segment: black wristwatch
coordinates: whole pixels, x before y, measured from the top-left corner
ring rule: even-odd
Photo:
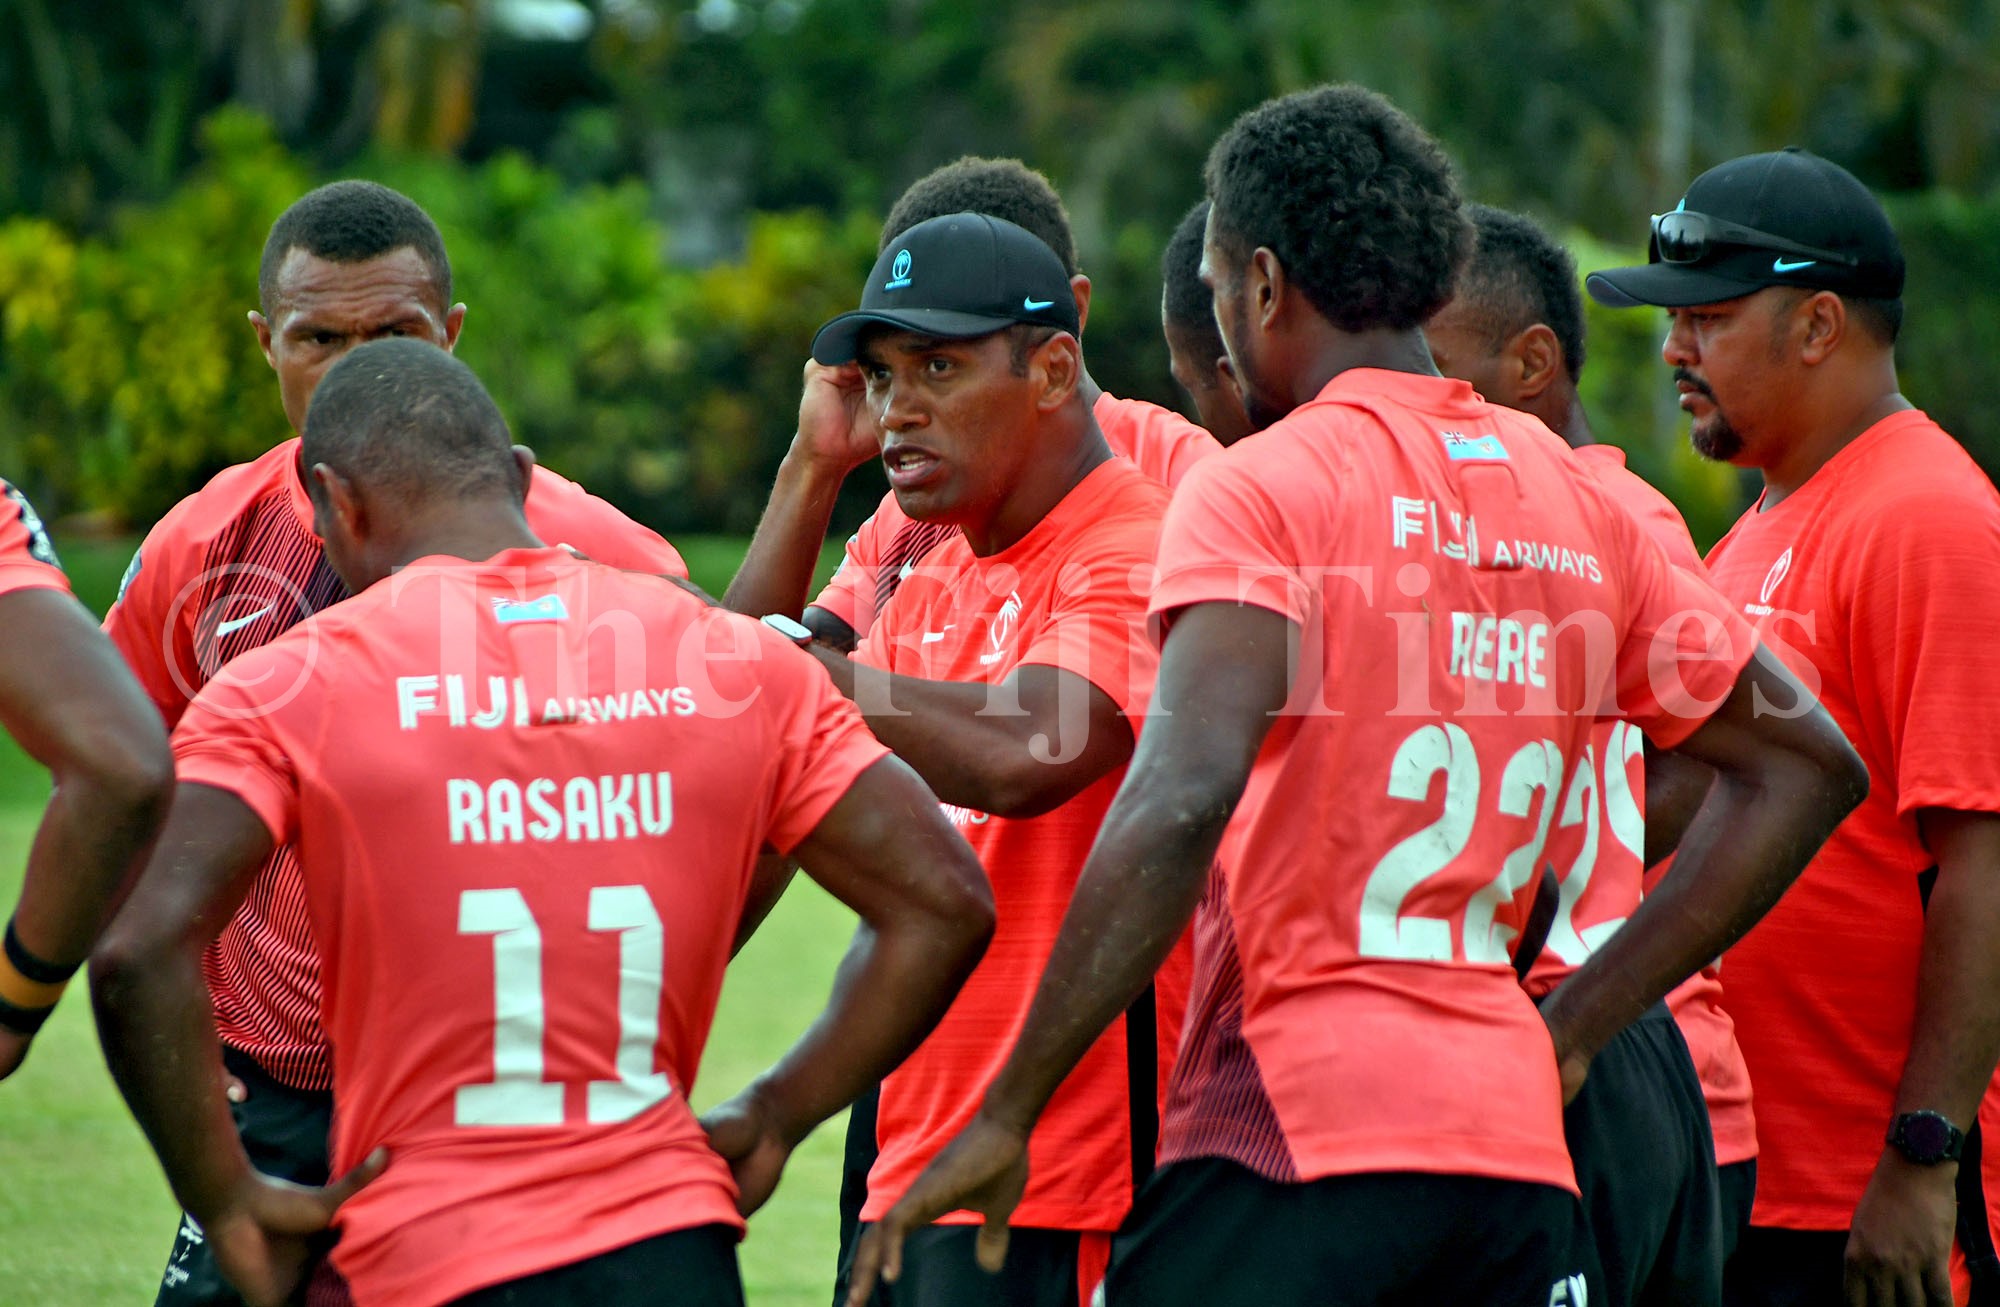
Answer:
[[[1959,1159],[1965,1140],[1965,1134],[1942,1114],[1932,1111],[1916,1111],[1895,1116],[1885,1140],[1914,1164],[1928,1166]]]
[[[761,616],[761,622],[802,648],[811,644],[815,638],[813,632],[800,622],[784,614],[774,613]]]

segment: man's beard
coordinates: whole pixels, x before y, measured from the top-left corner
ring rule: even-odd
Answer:
[[[1743,440],[1722,412],[1713,391],[1703,382],[1684,369],[1676,368],[1672,378],[1678,383],[1686,383],[1696,388],[1711,405],[1712,411],[1705,426],[1699,419],[1690,423],[1690,443],[1696,453],[1706,459],[1718,462],[1732,462],[1743,450]]]

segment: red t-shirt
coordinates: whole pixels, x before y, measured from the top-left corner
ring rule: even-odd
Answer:
[[[1024,665],[1051,665],[1084,678],[1114,700],[1139,729],[1158,661],[1144,628],[1144,597],[1167,491],[1126,462],[1113,459],[1094,470],[1025,537],[1000,553],[977,558],[959,532],[933,550],[900,588],[856,653],[857,660],[903,675],[939,680],[998,683]],[[1018,1035],[1092,842],[1124,773],[1121,766],[1048,814],[1013,819],[947,806],[947,814],[978,853],[993,884],[998,916],[993,943],[937,1029],[882,1085],[878,1124],[879,1156],[870,1174],[864,1219],[879,1219],[942,1147],[967,1124]],[[1149,1169],[1154,1158],[1159,1091],[1179,1036],[1189,962],[1184,944],[1155,978],[1152,1031],[1129,1014],[1114,1022],[1058,1091],[1030,1137],[1030,1186],[1012,1221],[1023,1227],[1110,1231],[1130,1210],[1135,1168]],[[962,1211],[944,1219],[949,1224],[977,1219]],[[1060,737],[1048,745],[1058,755],[1068,746]]]
[[[53,589],[68,592],[70,588],[40,518],[25,496],[8,482],[0,479],[0,594],[27,589]]]
[[[1514,977],[1509,956],[1552,829],[1564,807],[1581,807],[1584,758],[1599,714],[1620,710],[1662,745],[1678,743],[1723,699],[1754,647],[1749,630],[1704,583],[1675,568],[1539,421],[1484,403],[1464,382],[1360,368],[1344,372],[1282,421],[1199,466],[1177,492],[1163,531],[1152,611],[1163,623],[1193,603],[1248,604],[1284,614],[1302,633],[1291,701],[1268,735],[1218,855],[1240,1006],[1235,1036],[1254,1057],[1254,1079],[1174,1089],[1177,1096],[1211,1099],[1170,1117],[1162,1156],[1225,1155],[1281,1181],[1405,1170],[1493,1177],[1573,1188],[1555,1059],[1541,1016]],[[1218,1120],[1268,1127],[1261,1152],[1222,1141]],[[1197,992],[1191,1012],[1223,1014],[1227,1005]],[[1191,1023],[1185,1045],[1194,1050],[1211,1032]],[[1211,1127],[1198,1138],[1174,1132],[1204,1118]]]
[[[132,561],[104,626],[170,728],[218,667],[347,596],[312,529],[312,507],[296,471],[299,441],[293,438],[251,462],[227,469],[175,507],[153,528]],[[283,846],[203,961],[223,1041],[251,1055],[268,1073],[295,1088],[323,1090],[332,1084],[319,1017],[317,966],[293,852]],[[552,471],[536,467],[525,506],[529,525],[549,544],[568,544],[613,567],[685,577],[685,564],[668,542]]]
[[[676,1229],[738,1220],[732,1181],[687,1104],[758,851],[791,849],[884,751],[814,661],[753,621],[709,607],[665,579],[622,573],[550,548],[506,551],[480,563],[429,557],[228,665],[190,705],[174,737],[180,779],[236,793],[296,855],[324,980],[324,1016],[336,1066],[333,1165],[337,1174],[386,1145],[389,1169],[341,1209],[335,1263],[360,1301],[423,1307]]]
[[[1627,721],[1606,721],[1594,731],[1591,756],[1599,777],[1579,791],[1579,798],[1595,798],[1596,814],[1585,807],[1559,815],[1558,832],[1576,852],[1556,859],[1564,891],[1546,950],[1528,980],[1531,993],[1544,994],[1568,975],[1636,909],[1643,893],[1672,865],[1669,859],[1648,875],[1644,868],[1644,776],[1642,735]],[[1712,963],[1678,987],[1667,999],[1687,1043],[1708,1106],[1718,1165],[1753,1159],[1757,1150],[1749,1077],[1722,999],[1718,968]],[[1599,443],[1574,450],[1577,460],[1660,547],[1673,565],[1705,579],[1707,573],[1683,519],[1665,496],[1627,468],[1623,450]]]
[[[1834,833],[1783,900],[1724,958],[1730,1009],[1755,1088],[1760,1151],[1754,1220],[1759,1225],[1844,1230],[1882,1151],[1913,1027],[1924,916],[1920,877],[1936,863],[1919,838],[1914,815],[1925,807],[2000,812],[2000,701],[1991,684],[2000,596],[2000,496],[1960,446],[1919,411],[1904,411],[1874,425],[1768,511],[1759,501],[1707,557],[1713,580],[1754,622],[1767,643],[1818,696],[1869,767],[1872,791]],[[1980,1118],[2000,1130],[1991,1094]],[[1995,1172],[1985,1186],[1990,1202],[1998,1193]]]
[[[892,492],[847,542],[843,562],[812,604],[840,619],[858,634],[864,634],[905,575],[931,549],[956,532],[951,526],[915,522],[903,513]],[[1101,394],[1091,411],[1113,453],[1134,463],[1150,477],[1171,489],[1194,464],[1222,447],[1207,431],[1174,412],[1151,403]]]

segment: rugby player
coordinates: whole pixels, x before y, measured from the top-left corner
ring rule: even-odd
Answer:
[[[249,463],[227,469],[171,510],[147,535],[129,569],[104,627],[171,728],[218,667],[347,596],[315,533],[297,435]],[[319,187],[290,206],[272,226],[259,266],[260,310],[249,315],[294,432],[300,431],[313,391],[330,366],[361,342],[405,336],[449,351],[456,344],[467,308],[454,300],[450,264],[438,228],[418,205],[393,190],[362,180]],[[281,843],[235,916],[203,957],[241,1128],[256,1164],[272,1174],[310,1184],[325,1180],[331,1070],[321,1018],[318,966],[293,852]],[[561,477],[538,466],[529,483],[527,518],[538,534],[615,567],[685,576],[685,565],[667,541]],[[239,1302],[215,1274],[199,1226],[183,1218],[162,1281],[158,1307]]]
[[[1636,1303],[1683,1307],[1720,1303],[1723,1262],[1748,1219],[1754,1184],[1755,1131],[1748,1079],[1711,963],[1673,992],[1666,1010],[1653,1010],[1606,1045],[1581,1093],[1565,1109],[1565,1128],[1594,1248],[1602,1265],[1603,1300],[1613,1307]],[[1679,568],[1705,576],[1688,528],[1668,499],[1626,467],[1622,449],[1597,442],[1577,390],[1585,356],[1585,323],[1578,271],[1569,253],[1529,218],[1483,205],[1470,205],[1476,243],[1448,304],[1425,323],[1424,334],[1440,373],[1468,382],[1487,401],[1534,415],[1572,447],[1577,458]],[[1579,767],[1558,822],[1557,839],[1568,845],[1550,937],[1526,980],[1531,994],[1545,996],[1631,915],[1641,899],[1645,848],[1643,738],[1628,721],[1604,721],[1593,735],[1588,767]]]
[[[337,1220],[336,1267],[361,1304],[590,1303],[741,1304],[734,1245],[799,1139],[905,1054],[937,1020],[991,933],[992,901],[976,860],[920,781],[878,743],[820,669],[777,633],[705,603],[666,579],[616,571],[542,542],[523,513],[533,465],[470,370],[430,344],[386,340],[358,347],[328,371],[309,408],[302,447],[319,539],[353,597],[235,660],[202,689],[175,730],[180,789],[157,857],[92,962],[100,1027],[113,1072],[224,1274],[254,1303],[284,1302],[300,1277],[308,1236]],[[313,1190],[258,1173],[230,1123],[199,958],[280,845],[293,847],[318,950],[335,1078],[334,1186]],[[780,1063],[717,1117],[715,1149],[686,1102],[761,849],[789,853],[867,923],[824,1015]]]
[[[2000,1297],[2000,1260],[1994,1257],[1995,1153],[1974,1135],[2000,1128],[2000,1107],[1987,1091],[2000,1050],[2000,699],[1992,693],[1993,614],[2000,611],[2000,497],[1959,444],[1898,392],[1894,348],[1903,315],[1904,257],[1882,205],[1845,169],[1800,149],[1734,158],[1697,177],[1671,211],[1654,218],[1650,264],[1591,274],[1586,287],[1603,304],[1664,306],[1670,318],[1662,356],[1673,371],[1698,454],[1762,472],[1764,491],[1706,559],[1715,583],[1818,694],[1864,757],[1875,785],[1777,909],[1725,959],[1730,1009],[1755,1088],[1759,1167],[1752,1223],[1727,1270],[1731,1304],[1950,1302],[1954,1231],[1960,1256],[1958,1291]],[[1695,773],[1680,793],[1698,797],[1706,778]]]
[[[1716,593],[1672,565],[1542,424],[1437,376],[1419,328],[1449,297],[1470,236],[1443,151],[1372,91],[1334,85],[1273,101],[1241,117],[1210,154],[1204,274],[1256,435],[1197,468],[1178,491],[1164,528],[1150,612],[1166,633],[1156,710],[1095,848],[1021,1036],[973,1121],[863,1243],[853,1296],[903,1267],[902,1233],[938,1210],[972,1204],[986,1216],[985,1261],[1005,1251],[1005,1216],[1038,1164],[1022,1145],[1050,1090],[1166,954],[1200,904],[1198,983],[1163,1130],[1162,1165],[1126,1226],[1106,1287],[1111,1303],[1323,1303],[1470,1304],[1579,1303],[1588,1290],[1569,1246],[1578,1207],[1560,1111],[1607,1042],[1765,911],[1867,784],[1851,748]],[[1538,1009],[1516,981],[1511,954],[1565,788],[1600,713],[1613,710],[1717,769],[1718,781],[1661,889]],[[1753,716],[1753,695],[1797,710],[1778,722]]]
[[[1204,426],[1225,447],[1251,433],[1251,426],[1214,318],[1212,294],[1198,276],[1209,202],[1205,199],[1196,203],[1181,219],[1162,254],[1162,332],[1168,348],[1171,374],[1193,402]]]
[[[914,521],[951,527],[880,611],[851,659],[823,643],[812,648],[889,746],[929,782],[978,853],[994,885],[999,921],[992,949],[933,1036],[883,1084],[863,1221],[876,1219],[970,1114],[1017,1027],[1084,858],[1127,762],[1152,682],[1155,657],[1142,629],[1143,592],[1168,491],[1129,460],[1113,457],[1084,394],[1077,306],[1061,259],[1026,229],[978,212],[920,222],[884,249],[855,311],[830,320],[812,342],[819,364],[854,366],[862,385],[845,393],[849,426],[874,425],[900,510]],[[1032,1145],[1044,1168],[1022,1202],[1022,1255],[998,1278],[977,1269],[968,1214],[951,1215],[914,1237],[911,1275],[886,1298],[892,1307],[1003,1304],[1079,1307],[1091,1299],[1109,1255],[1109,1241],[1154,1161],[1159,1092],[1179,1034],[1188,971],[1184,948],[1161,969],[1158,986],[1140,987],[1060,1089]]]

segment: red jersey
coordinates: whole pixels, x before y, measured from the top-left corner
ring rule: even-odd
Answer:
[[[53,589],[68,592],[70,588],[40,518],[25,496],[8,482],[0,479],[0,594],[27,589]]]
[[[312,507],[297,473],[299,442],[295,437],[252,462],[227,469],[180,503],[153,528],[132,561],[104,627],[171,728],[218,667],[347,596],[312,529]],[[275,1078],[296,1088],[322,1090],[331,1085],[319,1009],[317,966],[292,850],[282,846],[203,962],[222,1040],[250,1055]],[[531,478],[526,513],[530,526],[549,544],[568,544],[609,566],[685,577],[685,565],[669,543],[557,474],[537,466]]]
[[[1643,893],[1672,865],[1669,859],[1648,875],[1644,866],[1644,796],[1643,738],[1629,721],[1604,721],[1594,732],[1591,756],[1599,775],[1578,791],[1586,807],[1561,814],[1558,834],[1571,836],[1557,862],[1563,891],[1547,946],[1529,978],[1529,992],[1542,996],[1568,976],[1635,911]],[[1689,1048],[1709,1111],[1718,1165],[1750,1160],[1757,1152],[1749,1076],[1728,1015],[1722,1006],[1718,966],[1710,964],[1677,988],[1667,999]],[[1577,461],[1662,549],[1673,565],[1705,580],[1707,573],[1683,519],[1667,497],[1627,468],[1622,449],[1597,443],[1574,450]]]
[[[1163,623],[1193,603],[1249,604],[1283,614],[1302,632],[1292,698],[1269,732],[1223,842],[1199,943],[1226,955],[1202,964],[1215,989],[1197,993],[1163,1139],[1163,1159],[1222,1155],[1282,1181],[1386,1170],[1468,1174],[1574,1188],[1562,1122],[1560,1084],[1545,1025],[1512,972],[1510,954],[1552,830],[1594,787],[1587,761],[1597,717],[1621,709],[1652,738],[1671,747],[1725,697],[1755,643],[1718,594],[1672,565],[1539,421],[1483,402],[1464,382],[1364,369],[1338,374],[1315,400],[1196,469],[1176,495],[1164,526],[1152,610]]]
[[[856,659],[901,675],[966,682],[1002,682],[1021,665],[1048,665],[1082,676],[1117,703],[1138,730],[1158,662],[1144,629],[1144,594],[1167,492],[1128,463],[1115,459],[1096,468],[1018,543],[985,558],[974,556],[960,532],[935,548],[900,588],[856,653]],[[993,884],[998,924],[989,949],[935,1032],[882,1084],[878,1123],[879,1155],[870,1174],[863,1219],[878,1219],[949,1140],[968,1124],[1019,1032],[1091,845],[1125,770],[1121,766],[1051,812],[1029,818],[1007,818],[948,806],[947,814],[976,850]],[[1154,1164],[1159,1091],[1178,1039],[1189,965],[1184,944],[1157,976],[1151,995],[1111,1025],[1055,1095],[1030,1137],[1030,1187],[1011,1220],[1019,1226],[1084,1231],[1113,1231],[1129,1211],[1135,1180]],[[962,1211],[945,1223],[976,1220]]]
[[[891,492],[848,541],[842,563],[812,604],[837,617],[858,634],[865,634],[901,581],[926,553],[956,532],[950,525],[915,522],[903,513]],[[1101,394],[1091,410],[1113,454],[1133,462],[1150,477],[1171,489],[1194,464],[1222,447],[1208,432],[1174,412],[1151,403]]]
[[[2000,603],[2000,496],[1960,446],[1919,411],[1904,411],[1873,425],[1780,502],[1754,505],[1708,555],[1710,574],[1836,720],[1869,768],[1871,793],[1838,828],[1777,906],[1724,959],[1730,1008],[1755,1087],[1760,1150],[1754,1221],[1759,1225],[1845,1230],[1883,1147],[1913,1029],[1927,874],[1936,863],[1919,838],[1915,815],[1926,806],[2000,812],[2000,702],[1990,685]],[[2000,1129],[1991,1094],[1981,1119]]]
[[[794,847],[884,751],[814,661],[753,621],[711,608],[667,580],[617,571],[547,548],[506,551],[483,562],[429,557],[230,664],[193,701],[174,735],[179,778],[236,793],[296,855],[324,979],[323,1009],[336,1067],[332,1163],[339,1174],[386,1145],[389,1169],[340,1210],[334,1262],[360,1301],[423,1307],[680,1228],[739,1222],[728,1166],[713,1152],[687,1103],[759,849]]]

